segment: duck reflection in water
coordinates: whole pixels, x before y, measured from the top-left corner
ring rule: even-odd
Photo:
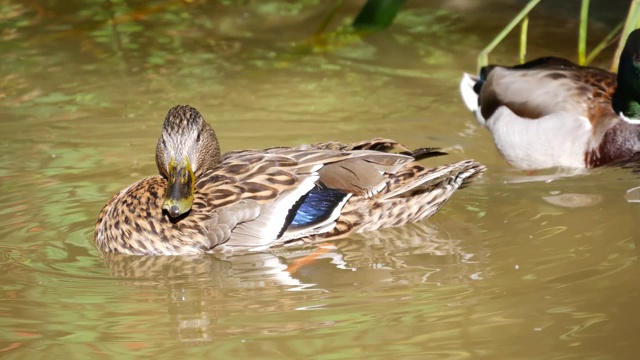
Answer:
[[[289,327],[256,329],[250,325],[234,326],[225,320],[234,313],[288,312],[318,306],[330,302],[333,293],[364,291],[419,284],[438,286],[449,284],[454,287],[483,278],[488,252],[481,244],[480,233],[475,226],[451,219],[439,218],[427,224],[418,223],[324,243],[317,247],[297,247],[272,249],[268,252],[245,253],[228,256],[221,254],[189,256],[134,256],[106,253],[101,255],[112,275],[125,286],[166,288],[168,312],[171,322],[175,324],[175,335],[181,342],[205,342],[234,333],[249,333],[253,331],[283,332],[293,330]]]

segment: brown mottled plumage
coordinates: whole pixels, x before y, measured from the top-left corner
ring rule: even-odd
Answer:
[[[630,33],[621,57],[618,75],[599,68],[580,66],[564,59],[550,57],[537,59],[524,64],[510,67],[491,65],[483,68],[479,77],[464,74],[460,87],[464,102],[481,124],[489,129],[499,150],[512,165],[524,169],[537,169],[557,166],[561,167],[590,168],[629,158],[640,151],[640,29]]]
[[[195,254],[218,251],[255,250],[299,240],[306,241],[335,237],[418,221],[435,213],[457,189],[465,186],[484,170],[483,166],[471,160],[430,169],[415,161],[444,154],[436,149],[425,148],[412,151],[391,140],[377,139],[354,144],[327,143],[256,150],[232,151],[221,156],[215,134],[196,109],[189,106],[176,106],[168,112],[157,147],[156,160],[161,175],[145,178],[129,186],[113,197],[101,211],[95,229],[96,246],[107,252],[141,255]],[[385,152],[393,149],[400,150],[397,154]]]

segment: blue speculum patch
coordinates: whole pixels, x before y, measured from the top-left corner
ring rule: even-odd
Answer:
[[[334,189],[327,189],[315,188],[308,193],[306,198],[298,209],[294,218],[290,225],[292,227],[299,227],[311,225],[315,223],[319,223],[327,219],[338,205],[343,201],[348,194],[342,192]]]

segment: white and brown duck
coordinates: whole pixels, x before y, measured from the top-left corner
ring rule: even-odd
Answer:
[[[524,64],[509,67],[493,65],[482,68],[479,76],[464,74],[460,87],[462,97],[467,107],[473,112],[479,123],[490,130],[497,148],[510,164],[521,169],[531,170],[553,167],[592,168],[634,157],[640,150],[640,29],[632,32],[628,37],[621,56],[617,75],[602,69],[577,65],[565,59],[550,57],[537,59]]]

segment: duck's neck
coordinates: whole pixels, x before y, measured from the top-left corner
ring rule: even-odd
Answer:
[[[623,115],[626,119],[640,123],[640,70],[633,62],[630,56],[623,56],[619,66],[617,78],[617,87],[613,95],[613,107],[616,113]]]

